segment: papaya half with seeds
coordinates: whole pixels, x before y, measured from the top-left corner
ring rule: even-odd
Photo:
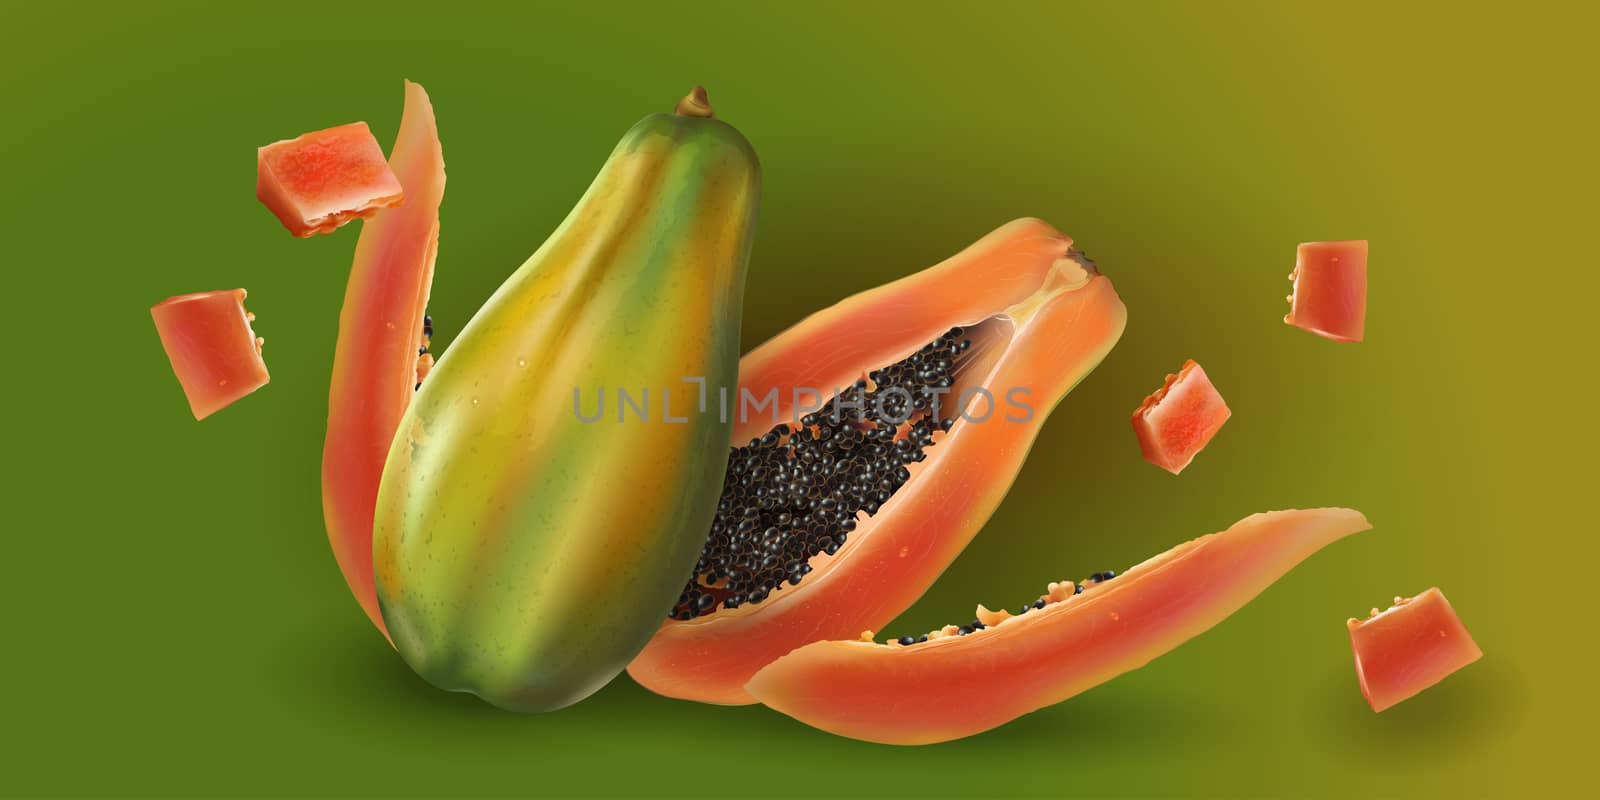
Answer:
[[[1112,577],[1100,574],[1086,585],[1063,581],[1017,615],[980,608],[974,624],[886,644],[860,640],[815,642],[783,656],[756,673],[745,688],[762,703],[811,726],[847,737],[889,744],[921,744],[951,740],[987,730],[1029,712],[1061,701],[1140,666],[1221,622],[1314,552],[1337,540],[1370,527],[1363,514],[1348,509],[1328,508],[1255,514],[1222,531],[1187,542]]]
[[[324,518],[330,543],[341,571],[362,609],[386,636],[373,583],[372,552],[374,510],[384,463],[400,421],[411,401],[420,370],[418,350],[426,347],[425,315],[437,250],[440,208],[445,182],[443,156],[431,102],[421,86],[407,81],[401,127],[388,163],[404,190],[406,201],[398,207],[380,209],[363,223],[341,311],[331,384],[321,475]]]
[[[744,284],[758,208],[761,174],[755,152],[735,128],[713,118],[703,90],[695,90],[673,113],[648,116],[628,131],[568,217],[472,318],[420,387],[397,432],[383,474],[373,529],[374,576],[383,617],[398,652],[419,675],[440,688],[470,692],[497,706],[518,711],[549,711],[580,701],[618,674],[651,636],[702,548],[720,491],[731,427],[727,417],[699,411],[703,388],[735,385]],[[594,414],[578,397],[603,404],[609,395],[618,402]]]
[[[635,681],[661,695],[721,704],[754,703],[744,686],[761,667],[812,641],[846,638],[880,627],[909,607],[961,551],[1003,500],[1047,414],[1113,348],[1124,328],[1127,311],[1107,278],[1062,234],[1040,220],[1023,219],[1005,225],[939,265],[845,300],[812,316],[746,355],[740,363],[740,395],[724,489],[703,550],[666,622],[628,668]]]

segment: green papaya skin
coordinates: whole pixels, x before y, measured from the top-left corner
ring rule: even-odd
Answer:
[[[732,415],[719,413],[718,387],[736,387],[744,279],[758,211],[761,172],[752,147],[733,127],[714,119],[699,88],[671,114],[650,115],[628,131],[567,219],[479,310],[423,384],[401,423],[385,465],[374,524],[374,573],[382,615],[399,653],[418,674],[439,688],[473,693],[498,707],[527,712],[554,710],[577,702],[607,684],[650,639],[699,555],[718,501],[728,454]],[[619,403],[618,389],[625,390],[633,405]]]

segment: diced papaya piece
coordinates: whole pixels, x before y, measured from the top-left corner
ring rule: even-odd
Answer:
[[[263,339],[255,335],[250,324],[255,317],[243,308],[246,290],[236,289],[174,296],[152,307],[151,312],[163,346],[197,420],[204,418],[268,383],[269,375],[262,356]]]
[[[352,220],[372,216],[378,209],[399,205],[403,199],[403,189],[366,123],[356,122],[311,133],[258,148],[258,173],[257,196],[295,236],[303,237],[330,232]]]
[[[1278,511],[1252,515],[1219,532],[1193,539],[1118,574],[1098,572],[1082,582],[1062,581],[1014,615],[991,613],[970,623],[879,644],[865,634],[856,640],[811,642],[772,661],[751,678],[745,689],[764,705],[814,727],[854,739],[904,746],[947,741],[988,730],[1022,715],[1069,698],[1144,665],[1224,621],[1308,557],[1336,541],[1371,527],[1360,512],[1341,508]]]
[[[1286,323],[1335,341],[1358,342],[1363,340],[1366,309],[1368,241],[1364,240],[1301,243],[1298,248],[1296,266],[1290,277],[1294,287],[1289,299],[1291,310],[1285,318]]]
[[[1374,608],[1366,620],[1349,619],[1347,624],[1355,657],[1355,665],[1362,692],[1375,712],[1380,712],[1419,693],[1481,657],[1482,653],[1441,591],[1436,586],[1412,598],[1396,597],[1392,607],[1382,612]]]
[[[1168,375],[1163,386],[1145,399],[1133,414],[1132,421],[1145,460],[1174,474],[1179,474],[1207,444],[1231,415],[1231,411],[1202,368],[1194,360],[1186,360],[1179,373]]]

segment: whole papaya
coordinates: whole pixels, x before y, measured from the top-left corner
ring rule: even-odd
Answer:
[[[717,409],[716,392],[736,384],[744,280],[758,209],[761,173],[753,149],[733,127],[714,119],[699,87],[670,114],[650,115],[630,129],[566,220],[478,311],[419,390],[400,425],[383,472],[374,524],[374,577],[383,617],[399,654],[427,681],[444,689],[470,692],[501,708],[543,712],[575,703],[607,684],[647,642],[679,592],[705,541],[726,466],[731,420]]]

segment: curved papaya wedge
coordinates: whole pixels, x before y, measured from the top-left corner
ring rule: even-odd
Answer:
[[[889,744],[920,744],[951,740],[987,730],[1029,712],[1063,700],[1145,664],[1222,621],[1311,554],[1334,541],[1370,527],[1363,514],[1347,509],[1334,508],[1256,513],[1223,531],[1195,539],[1135,566],[1114,579],[1101,572],[1085,584],[1062,582],[1018,616],[978,609],[990,621],[934,633],[930,638],[881,644],[861,640],[817,642],[798,649],[760,670],[745,688],[762,703],[809,725],[848,737]]]
[[[978,345],[961,353],[972,362],[960,376],[942,381],[946,389],[984,389],[959,402],[962,416],[945,419],[925,453],[906,458],[899,484],[867,501],[864,519],[851,509],[826,553],[803,553],[789,565],[789,580],[748,595],[723,596],[731,569],[717,568],[686,590],[677,619],[667,621],[628,669],[641,685],[666,696],[723,704],[754,703],[743,687],[757,670],[793,649],[817,640],[849,637],[887,622],[913,603],[967,544],[1001,502],[1050,409],[1110,351],[1125,326],[1126,310],[1109,281],[1063,235],[1041,220],[1023,219],[1005,225],[945,262],[824,309],[749,353],[740,361],[740,394],[777,400],[771,417],[742,415],[735,421],[734,442],[778,436],[786,429],[768,431],[776,420],[800,417],[803,423],[794,429],[808,447],[816,436],[803,424],[817,394],[866,385],[864,373],[888,381],[879,369],[921,352],[952,353],[950,327],[961,325]],[[738,543],[741,531],[719,533],[714,527],[707,554],[729,542]],[[728,487],[744,480],[730,465]],[[807,509],[832,502],[812,496]]]
[[[323,509],[329,540],[342,573],[360,605],[377,628],[389,636],[379,611],[372,570],[372,538],[375,505],[384,464],[400,420],[412,399],[419,370],[418,356],[437,248],[440,206],[445,184],[444,162],[431,102],[421,85],[407,81],[401,127],[388,163],[404,189],[405,204],[380,210],[364,223],[356,248],[341,314],[329,399],[329,412],[322,467]]]

